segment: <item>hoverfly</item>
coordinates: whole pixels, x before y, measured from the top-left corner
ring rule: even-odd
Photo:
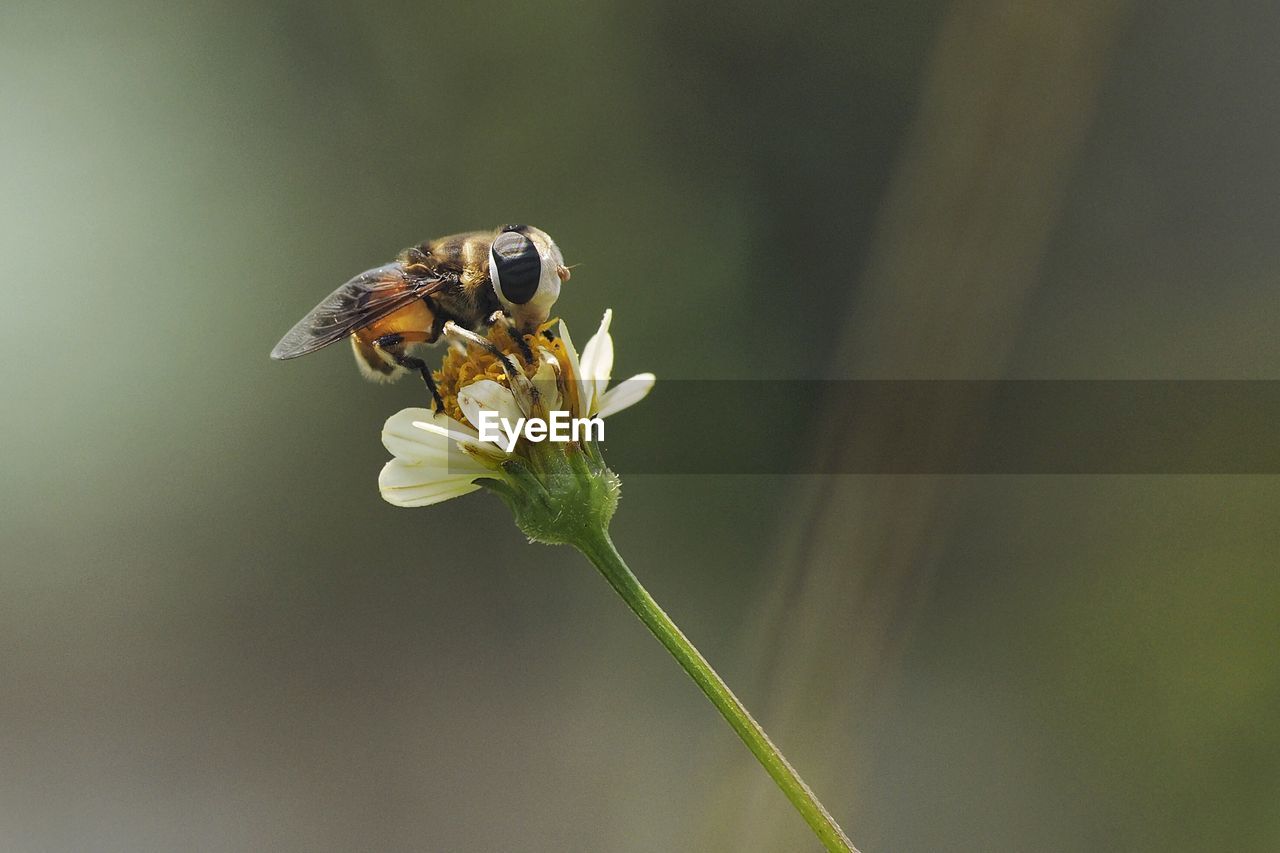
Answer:
[[[349,336],[360,373],[373,381],[393,381],[410,371],[419,372],[439,409],[444,409],[430,370],[422,359],[409,354],[410,347],[435,343],[449,320],[473,332],[496,322],[509,322],[521,333],[531,332],[544,322],[570,272],[557,245],[544,231],[528,225],[506,225],[494,231],[470,232],[438,238],[404,250],[394,262],[363,272],[336,289],[293,327],[270,352],[273,359],[284,360],[306,355]]]

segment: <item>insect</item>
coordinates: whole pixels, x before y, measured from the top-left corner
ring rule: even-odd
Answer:
[[[493,231],[471,232],[438,238],[404,250],[394,262],[361,273],[335,290],[296,324],[270,352],[273,359],[284,360],[306,355],[349,336],[360,373],[373,381],[393,381],[411,371],[419,372],[439,409],[444,408],[427,363],[409,352],[415,346],[436,343],[449,320],[473,332],[496,322],[510,323],[521,333],[531,332],[544,322],[570,273],[556,244],[544,231],[528,225],[507,225]]]

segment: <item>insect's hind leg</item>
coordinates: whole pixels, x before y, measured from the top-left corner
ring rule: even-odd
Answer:
[[[436,412],[444,412],[444,404],[436,385],[431,371],[423,360],[417,357],[401,355],[397,360],[401,366],[411,370],[417,370],[421,376],[434,401]]]
[[[430,369],[422,359],[407,355],[404,350],[406,335],[399,333],[391,333],[372,340],[373,346],[385,353],[400,367],[418,372],[422,378],[433,399],[436,411],[440,412],[444,411],[444,404],[436,385]]]

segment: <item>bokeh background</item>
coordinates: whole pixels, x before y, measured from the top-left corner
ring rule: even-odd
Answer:
[[[280,334],[338,282],[429,236],[520,220],[544,226],[580,266],[559,305],[579,337],[612,305],[621,374],[653,369],[662,379],[937,378],[1277,378],[1280,258],[1280,7],[1259,0],[1225,5],[1084,0],[763,3],[21,2],[0,14],[0,265],[7,327],[0,350],[0,851],[790,851],[816,848],[802,822],[685,677],[576,553],[525,544],[498,502],[483,493],[422,512],[390,508],[375,492],[383,418],[423,399],[420,387],[364,385],[341,347],[286,365],[265,357]],[[1280,850],[1280,480],[1265,476],[691,476],[622,471],[626,492],[613,535],[641,577],[755,711],[864,851]],[[740,442],[746,459],[786,447],[817,462],[871,436],[844,428],[819,397],[789,414],[795,432]],[[611,420],[610,444],[625,445],[645,418]],[[732,443],[741,439],[711,411],[688,411]]]

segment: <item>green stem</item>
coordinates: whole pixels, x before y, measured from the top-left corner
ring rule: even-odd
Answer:
[[[591,529],[573,543],[597,568],[632,610],[666,648],[711,701],[800,813],[828,851],[835,853],[858,853],[839,826],[764,731],[711,666],[651,596],[627,566],[604,529]]]

